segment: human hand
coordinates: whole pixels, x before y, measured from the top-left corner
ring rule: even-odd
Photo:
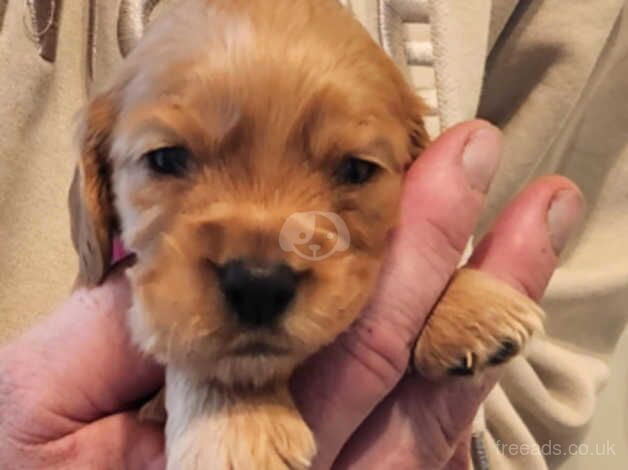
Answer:
[[[500,132],[480,120],[453,127],[428,148],[409,171],[405,185],[400,225],[391,242],[391,249],[372,302],[356,323],[332,345],[313,358],[295,376],[296,397],[302,413],[316,435],[320,450],[313,468],[406,469],[469,468],[470,427],[480,405],[498,379],[499,368],[488,371],[478,379],[456,378],[435,383],[414,375],[405,375],[415,341],[426,319],[455,269],[479,216],[487,189],[501,155]],[[560,252],[580,217],[583,207],[582,196],[574,184],[562,177],[553,176],[539,179],[530,185],[500,214],[489,233],[481,240],[468,264],[505,282],[535,300],[540,298],[556,266]]]
[[[24,335],[0,350],[0,468],[55,469],[137,469],[162,470],[165,466],[163,455],[163,429],[159,426],[139,422],[135,409],[138,403],[160,388],[163,383],[163,370],[139,352],[129,341],[125,317],[130,305],[130,291],[128,283],[118,268],[101,287],[90,290],[80,289],[49,316]]]
[[[398,466],[409,468],[441,468],[461,457],[470,422],[478,406],[494,382],[494,374],[488,374],[483,383],[457,379],[434,385],[415,377],[403,377],[413,343],[425,319],[451,276],[478,216],[493,165],[480,162],[474,168],[485,168],[485,179],[478,173],[466,180],[460,154],[473,133],[485,128],[483,140],[474,145],[476,154],[496,163],[500,151],[497,131],[478,121],[455,127],[436,142],[411,169],[407,179],[400,227],[392,241],[390,254],[372,303],[354,327],[298,371],[293,382],[297,404],[316,435],[320,450],[314,468],[329,468],[340,453],[335,466],[341,469],[354,462],[360,468]],[[90,291],[80,290],[38,326],[0,351],[0,468],[164,468],[162,428],[138,421],[136,404],[162,387],[164,371],[130,345],[124,319],[130,304],[129,286],[120,273],[112,275],[103,286]],[[524,192],[498,220],[491,235],[481,244],[471,262],[473,266],[486,271],[538,298],[557,263],[550,239],[561,242],[567,235],[548,235],[546,210],[556,194],[570,195],[557,219],[565,233],[576,217],[581,204],[579,197],[572,184],[560,177],[538,181]]]

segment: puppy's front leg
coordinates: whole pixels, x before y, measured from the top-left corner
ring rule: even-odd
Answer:
[[[274,384],[262,390],[238,391],[195,381],[182,372],[168,368],[166,376],[166,408],[169,415],[166,426],[167,470],[176,470],[295,470],[307,469],[315,453],[315,442],[312,434],[295,407],[286,383]]]
[[[436,379],[449,375],[472,375],[486,368],[504,363],[520,352],[533,333],[542,331],[542,324],[544,313],[537,304],[505,283],[501,282],[482,272],[470,269],[461,269],[456,274],[439,302],[428,319],[415,347],[414,356],[414,367],[425,377]]]

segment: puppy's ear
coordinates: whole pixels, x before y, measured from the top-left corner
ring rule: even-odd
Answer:
[[[431,141],[425,126],[424,119],[428,112],[428,108],[418,96],[413,91],[408,91],[406,113],[407,111],[407,125],[409,140],[409,150],[412,160],[416,159],[428,146]]]
[[[109,267],[112,255],[112,237],[117,225],[117,218],[113,209],[111,183],[111,164],[109,160],[109,143],[111,131],[116,118],[117,108],[113,92],[100,96],[92,101],[83,117],[79,131],[80,156],[69,193],[69,202],[72,242],[79,256],[79,271],[75,286],[94,286],[101,282]]]

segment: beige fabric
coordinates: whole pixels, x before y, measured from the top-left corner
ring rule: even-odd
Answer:
[[[558,172],[576,181],[585,193],[589,206],[585,224],[554,277],[543,302],[548,314],[547,332],[554,339],[536,343],[530,350],[528,361],[518,360],[509,367],[500,387],[489,398],[486,404],[487,423],[493,438],[503,444],[526,442],[522,433],[529,431],[527,442],[536,447],[549,443],[559,446],[552,453],[584,453],[568,446],[583,439],[594,411],[597,395],[607,379],[608,369],[602,360],[611,354],[625,326],[628,315],[628,245],[623,235],[628,232],[628,109],[625,99],[628,88],[628,11],[623,0],[572,1],[566,9],[564,1],[547,1],[518,6],[496,44],[488,63],[480,115],[500,124],[506,135],[506,159],[491,194],[486,222],[524,182],[535,175]],[[500,453],[493,446],[491,456],[495,468],[546,468],[541,455],[514,455],[510,452]],[[619,449],[626,449],[625,435],[598,434],[597,442],[589,441],[592,452],[609,440]],[[628,461],[609,454],[597,456],[604,469],[626,469]],[[566,455],[545,455],[546,464],[552,467],[567,459]],[[620,409],[625,407],[625,381],[622,402],[603,404]],[[505,426],[496,424],[508,413],[511,417]],[[570,458],[575,462],[592,457],[581,455]]]
[[[456,0],[431,0],[432,34],[434,46],[437,83],[442,123],[445,128],[475,115],[482,79],[483,65],[486,54],[490,16],[490,2],[483,0],[467,0],[463,2]]]
[[[545,172],[560,172],[580,183],[591,206],[583,228],[552,281],[545,302],[552,339],[533,342],[526,358],[516,359],[485,405],[486,441],[493,469],[532,469],[558,466],[567,456],[516,455],[497,444],[540,445],[550,440],[569,454],[568,443],[610,439],[619,455],[602,457],[595,462],[603,469],[624,469],[627,465],[622,423],[626,392],[626,368],[616,359],[612,388],[603,393],[615,401],[602,402],[595,426],[596,436],[586,435],[599,392],[608,377],[607,362],[624,327],[628,313],[628,243],[622,237],[628,233],[628,15],[624,0],[547,0],[541,1],[485,0],[343,0],[404,69],[417,88],[438,110],[431,125],[434,132],[477,113],[501,125],[506,135],[506,159],[494,185],[482,227],[528,179]],[[75,158],[72,140],[73,116],[85,102],[87,93],[99,88],[109,76],[140,23],[127,15],[155,2],[148,0],[39,0],[0,0],[0,195],[0,342],[25,328],[67,294],[75,272],[75,258],[70,246],[65,200]],[[58,15],[58,28],[50,28],[42,38],[33,37],[24,30],[24,15],[32,31],[41,30],[51,3],[64,6]],[[564,468],[588,468],[589,457],[571,457]],[[26,9],[29,3],[39,8],[39,17]],[[120,20],[121,2],[126,16]]]
[[[0,339],[10,337],[31,323],[69,292],[76,264],[75,257],[70,244],[66,201],[67,189],[75,159],[75,153],[72,142],[74,116],[85,97],[85,11],[82,1],[64,1],[55,63],[48,62],[40,54],[40,45],[28,35],[24,20],[31,17],[25,1],[10,0],[5,6],[4,17],[0,27],[0,285]],[[54,35],[57,29],[53,28],[48,33]]]

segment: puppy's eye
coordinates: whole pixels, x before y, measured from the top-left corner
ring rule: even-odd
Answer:
[[[375,174],[379,170],[379,166],[369,161],[363,160],[349,154],[343,161],[336,171],[336,177],[341,184],[360,185],[369,181]]]
[[[184,174],[188,166],[189,153],[184,147],[165,147],[146,153],[145,157],[151,170],[160,174],[175,176],[179,177]]]

